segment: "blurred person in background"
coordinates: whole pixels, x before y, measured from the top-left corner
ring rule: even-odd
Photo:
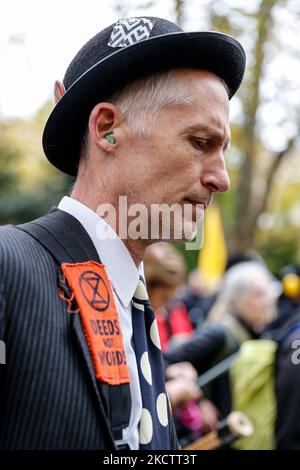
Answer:
[[[179,298],[183,303],[187,311],[191,322],[194,328],[200,327],[207,318],[208,312],[210,311],[218,296],[219,286],[215,285],[213,289],[205,284],[202,274],[199,267],[189,273],[187,277],[187,285],[179,297]],[[225,273],[233,266],[242,262],[251,261],[262,261],[257,252],[236,252],[228,257],[225,268]]]
[[[278,316],[271,324],[267,325],[266,330],[270,330],[279,329],[285,325],[294,315],[298,313],[300,306],[300,266],[296,265],[289,265],[282,268],[279,276],[282,286],[282,292],[279,298],[278,303]]]
[[[169,345],[170,341],[175,342],[187,337],[192,333],[193,327],[190,321],[188,313],[183,303],[176,298],[178,294],[182,289],[185,282],[187,269],[183,255],[174,247],[167,243],[161,242],[147,248],[145,254],[144,263],[145,275],[150,301],[155,312],[163,351],[165,351]]]
[[[276,354],[276,366],[275,385],[276,407],[275,434],[275,447],[279,450],[300,450],[300,408],[299,404],[300,390],[300,267],[297,265],[290,265],[283,268],[281,271],[282,293],[279,300],[279,309],[278,317],[270,324],[266,328],[262,337],[275,341],[278,347]]]
[[[225,274],[217,300],[209,313],[207,323],[197,330],[191,339],[167,351],[166,357],[169,362],[188,361],[195,367],[200,375],[229,355],[237,351],[243,342],[250,339],[258,339],[264,328],[276,315],[276,303],[279,292],[279,284],[263,264],[254,261],[238,263],[230,268]],[[231,409],[231,402],[229,378],[228,374],[225,374],[204,389],[207,395],[218,408],[223,416],[227,416]]]
[[[198,268],[192,271],[188,274],[186,287],[179,297],[187,311],[191,322],[194,328],[198,327],[204,322],[206,318],[208,313],[216,299],[216,295],[208,293],[205,288],[203,282],[201,273]]]
[[[147,248],[144,259],[144,271],[149,299],[155,312],[163,351],[167,349],[170,344],[176,344],[191,335],[193,331],[188,314],[183,303],[176,298],[183,286],[186,276],[186,265],[183,255],[174,247],[167,243],[161,242]],[[215,428],[218,421],[218,412],[211,402],[205,398],[197,385],[197,372],[189,362],[180,362],[166,367],[166,388],[174,411],[176,429],[180,444],[184,446],[209,431]]]
[[[277,310],[276,303],[281,290],[280,285],[263,264],[255,261],[237,263],[226,272],[218,298],[208,315],[208,321],[211,322],[221,324],[227,328],[233,335],[240,344],[247,339],[259,337],[266,325],[272,321],[277,314]]]

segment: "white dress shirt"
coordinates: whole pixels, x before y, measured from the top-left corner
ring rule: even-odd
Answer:
[[[141,274],[144,278],[143,263],[137,268],[129,252],[123,242],[109,225],[93,211],[83,204],[72,198],[65,196],[58,205],[58,208],[70,214],[80,222],[89,235],[98,253],[100,259],[105,268],[106,272],[111,284],[123,334],[125,351],[130,378],[130,388],[132,404],[129,426],[123,430],[123,439],[131,448],[135,450],[139,448],[138,425],[141,417],[142,407],[142,402],[136,358],[131,342],[133,332],[132,329],[132,317],[131,302]]]

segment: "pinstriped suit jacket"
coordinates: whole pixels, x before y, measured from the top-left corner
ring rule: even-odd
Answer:
[[[6,342],[6,365],[0,365],[0,449],[44,449],[85,450],[114,449],[113,439],[105,413],[105,407],[100,396],[79,315],[67,313],[66,304],[57,294],[57,267],[53,258],[39,243],[26,233],[12,226],[0,227],[0,339]],[[82,226],[70,215],[61,211],[55,211],[59,216],[57,221],[58,227],[61,219],[72,228],[69,234],[69,242],[74,243],[83,254],[83,259],[86,244],[90,244],[91,240]],[[176,439],[172,430],[172,441],[176,449]]]

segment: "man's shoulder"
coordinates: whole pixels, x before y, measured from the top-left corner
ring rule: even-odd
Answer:
[[[30,265],[34,262],[36,263],[50,256],[42,247],[42,246],[27,233],[13,225],[0,226],[0,271],[3,275],[7,269],[11,270],[16,266],[22,267],[23,266]]]
[[[28,231],[28,227],[43,224],[48,220],[53,218],[53,212],[60,213],[55,207],[50,212],[36,219],[28,221],[23,225],[17,225],[9,224],[0,226],[0,262],[2,257],[6,255],[9,256],[24,256],[28,255],[31,250],[41,250],[42,246]]]
[[[27,237],[25,233],[20,230],[15,226],[10,224],[11,225],[4,225],[0,226],[0,254],[7,252],[13,251],[16,246],[24,241]]]
[[[0,248],[4,249],[8,249],[23,241],[28,239],[28,235],[23,231],[18,228],[19,227],[14,225],[10,224],[8,225],[4,225],[0,226]]]

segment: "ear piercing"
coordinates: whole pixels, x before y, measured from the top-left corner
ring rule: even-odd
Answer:
[[[115,144],[116,142],[116,140],[113,134],[112,133],[107,135],[106,134],[105,139],[111,144]]]

